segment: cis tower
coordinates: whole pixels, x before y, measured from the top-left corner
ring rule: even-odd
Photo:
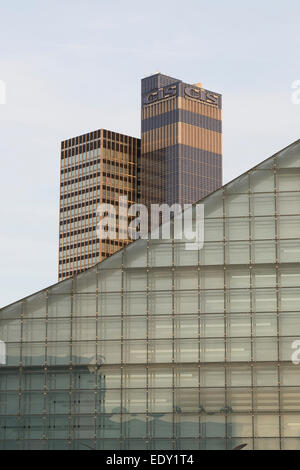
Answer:
[[[204,89],[201,84],[191,85],[165,75],[158,73],[142,80],[142,124],[139,192],[142,203],[149,207],[151,203],[162,204],[191,204],[198,201],[222,185],[222,96],[217,93]]]

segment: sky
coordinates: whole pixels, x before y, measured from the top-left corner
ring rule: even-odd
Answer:
[[[0,219],[1,223],[0,266],[0,308],[57,282],[60,141],[101,127],[140,137],[140,79],[158,71],[190,83],[202,82],[203,87],[223,94],[223,160],[224,184],[300,137],[300,105],[292,102],[292,84],[300,78],[299,60],[300,42],[299,16],[300,0],[225,0],[150,0],[64,0],[47,2],[39,0],[0,0],[0,80],[6,83],[6,104],[0,104]]]

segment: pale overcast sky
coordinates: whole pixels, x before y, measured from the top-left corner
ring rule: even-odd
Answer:
[[[57,282],[60,140],[103,127],[138,136],[140,132],[140,79],[157,71],[179,78],[188,83],[202,82],[204,87],[223,94],[224,152],[224,183],[299,138],[300,106],[291,103],[292,83],[300,78],[299,62],[300,40],[300,0],[204,0],[150,0],[54,0],[46,2],[39,0],[0,0],[0,79],[7,84],[7,103],[0,106],[0,156],[1,160],[0,187],[1,242],[0,249],[0,307]]]

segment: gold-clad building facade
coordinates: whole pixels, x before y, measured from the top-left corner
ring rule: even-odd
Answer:
[[[203,89],[200,84],[194,85],[188,85],[179,80],[158,73],[142,80],[142,142],[140,187],[141,201],[148,206],[152,203],[181,204],[191,204],[201,199],[222,185],[222,98],[220,94]]]
[[[121,237],[117,227],[117,238],[113,240],[99,240],[97,234],[97,209],[100,203],[112,203],[118,212],[119,196],[127,196],[128,204],[133,204],[137,202],[137,179],[138,163],[140,152],[140,139],[102,129],[61,142],[60,218],[59,243],[59,280],[63,280],[92,266],[106,258],[126,245],[129,241],[123,233]]]

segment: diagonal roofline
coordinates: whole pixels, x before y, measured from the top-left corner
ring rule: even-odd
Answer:
[[[111,260],[114,256],[118,255],[124,250],[132,246],[136,243],[140,241],[140,239],[134,241],[120,250],[113,254],[108,258],[88,268],[81,273],[75,274],[71,277],[62,281],[53,284],[20,299],[0,308],[0,315],[3,310],[13,306],[18,303],[30,298],[31,297],[59,285],[69,282],[78,277],[93,269],[97,266],[101,264],[106,263]],[[296,145],[296,144],[300,144],[300,139],[298,139],[290,144],[264,160],[253,167],[247,170],[232,180],[223,185],[200,200],[192,204],[194,205],[204,201],[215,193],[225,188],[240,178],[246,175],[253,170],[277,156],[281,153]]]

